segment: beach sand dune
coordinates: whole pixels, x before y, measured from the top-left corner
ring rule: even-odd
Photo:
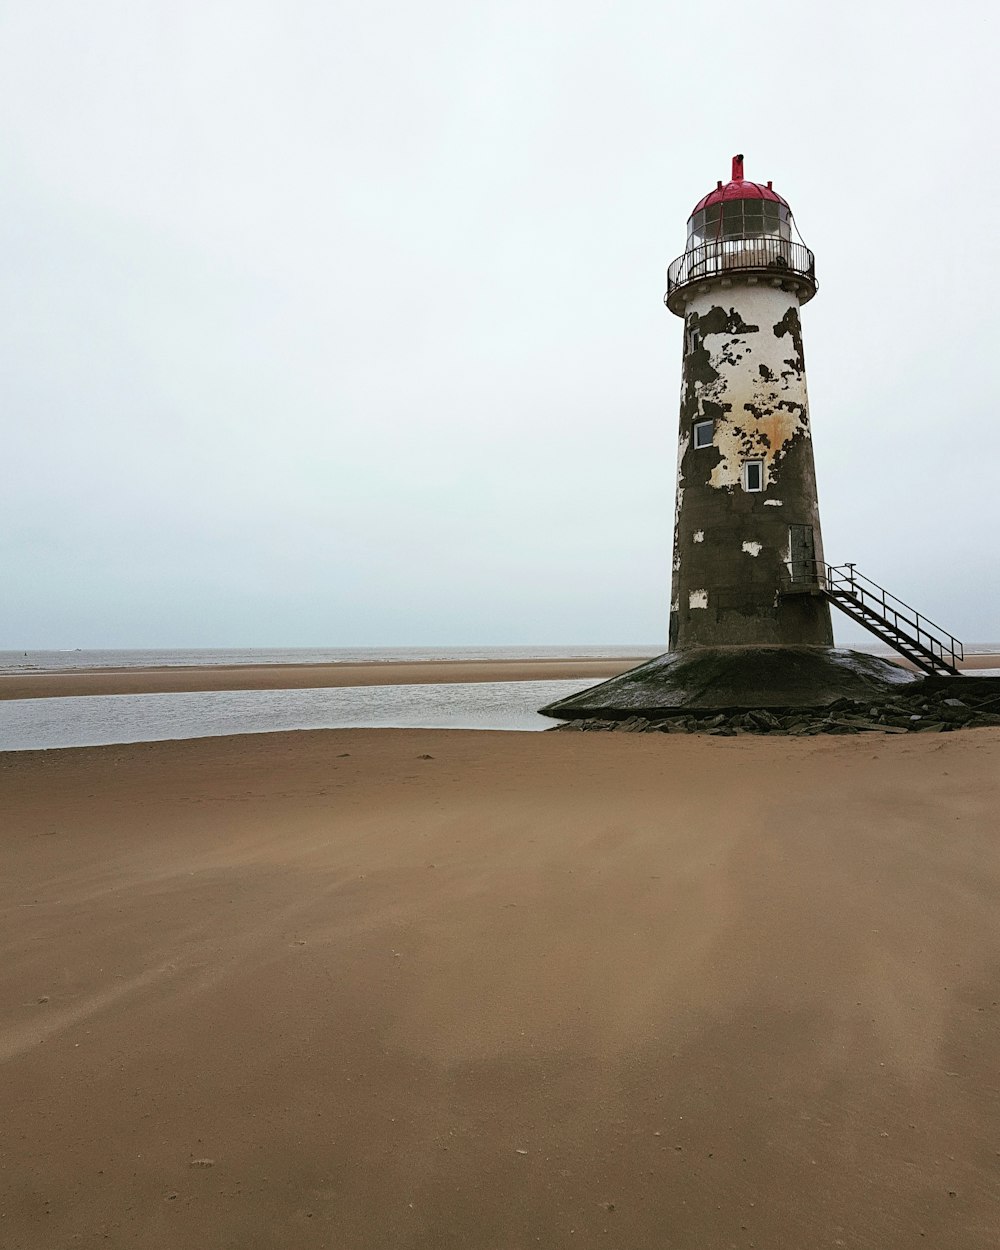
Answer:
[[[1000,1005],[999,730],[897,738],[737,739],[648,735],[547,735],[388,730],[313,732],[0,756],[0,969],[2,1096],[0,1243],[6,1248],[88,1246],[524,1250],[534,1246],[669,1250],[734,1247],[994,1250],[1000,1227]]]

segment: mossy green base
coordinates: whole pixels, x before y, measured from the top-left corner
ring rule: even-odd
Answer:
[[[824,707],[840,699],[862,700],[870,696],[884,695],[889,688],[917,681],[919,676],[883,658],[842,648],[802,646],[696,648],[667,653],[617,677],[540,709],[542,714],[556,718],[648,716],[679,709],[710,709]]]

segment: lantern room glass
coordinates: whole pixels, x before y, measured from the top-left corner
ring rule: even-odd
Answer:
[[[766,238],[774,238],[791,241],[792,219],[788,207],[775,201],[754,198],[728,200],[713,204],[693,214],[688,223],[688,249],[707,243]]]

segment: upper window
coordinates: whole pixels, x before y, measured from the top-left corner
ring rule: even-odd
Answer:
[[[705,448],[712,445],[714,433],[714,422],[711,420],[702,420],[694,423],[693,430],[693,441],[695,449]]]
[[[751,460],[745,462],[743,466],[743,489],[748,492],[761,492],[763,488],[763,460]]]

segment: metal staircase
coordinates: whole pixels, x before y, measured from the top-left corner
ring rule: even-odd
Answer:
[[[795,560],[788,563],[789,575],[783,584],[783,594],[820,594],[903,656],[919,669],[930,674],[959,675],[958,661],[964,658],[963,644],[958,640],[857,570],[853,563],[833,567],[822,561]]]

